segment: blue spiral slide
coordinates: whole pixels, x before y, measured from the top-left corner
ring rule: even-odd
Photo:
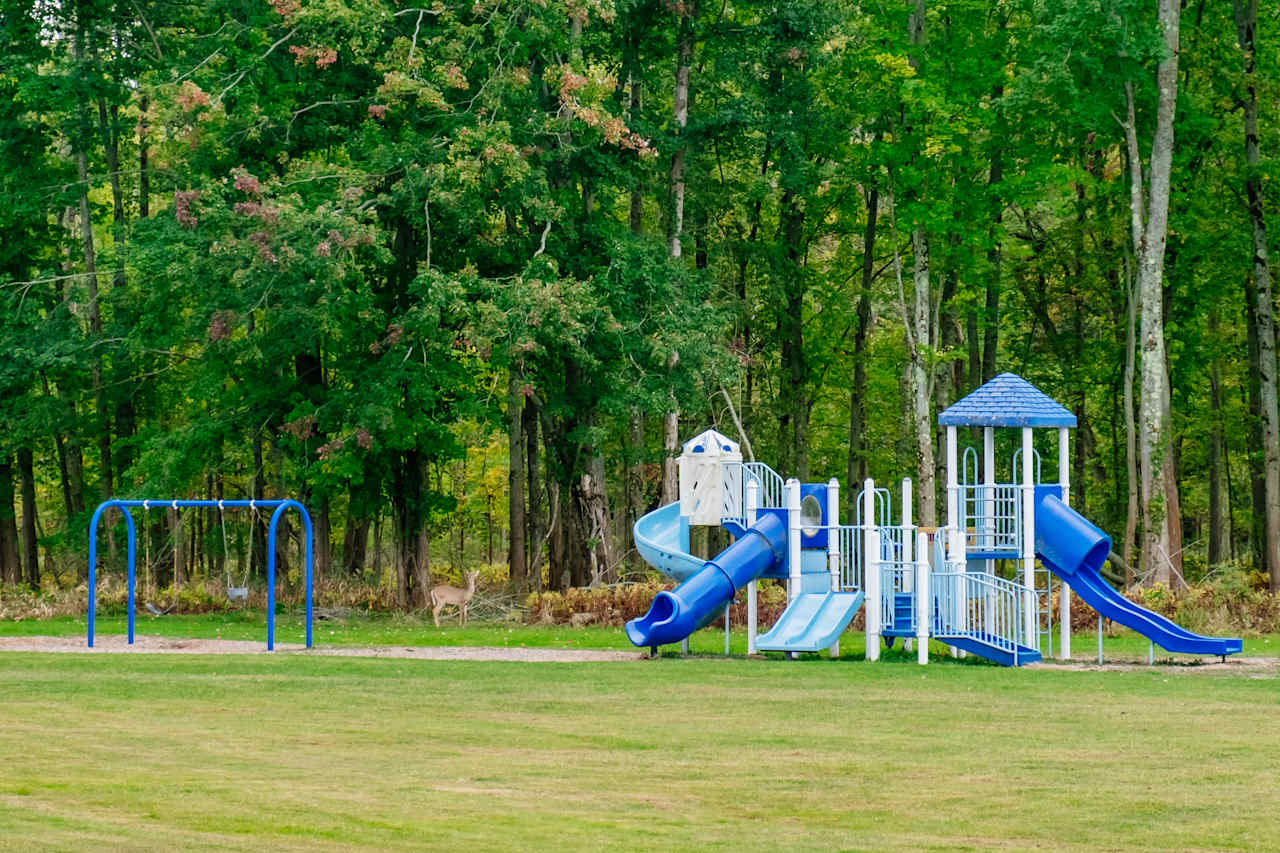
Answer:
[[[1238,638],[1212,638],[1193,633],[1160,615],[1131,602],[1108,584],[1098,572],[1111,550],[1111,538],[1052,493],[1037,496],[1035,524],[1037,553],[1043,564],[1067,583],[1075,594],[1104,617],[1133,629],[1169,652],[1223,656],[1241,652],[1243,642]]]
[[[733,543],[713,559],[702,561],[687,554],[687,527],[681,522],[678,502],[660,508],[640,519],[634,527],[637,547],[648,562],[683,582],[675,590],[658,592],[646,616],[629,621],[626,626],[627,637],[637,647],[653,647],[681,641],[719,615],[739,590],[785,560],[787,530],[780,517],[772,513],[763,515]]]

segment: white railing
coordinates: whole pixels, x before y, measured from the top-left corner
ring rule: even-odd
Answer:
[[[1012,484],[978,484],[960,486],[960,527],[966,531],[967,546],[971,549],[981,551],[1020,551],[1022,546],[1022,501],[1020,487]]]
[[[839,549],[839,581],[841,589],[846,591],[864,589],[864,575],[865,565],[862,558],[864,550],[863,543],[864,534],[862,527],[855,525],[839,525],[833,528],[828,528],[829,534],[837,537]]]
[[[888,488],[873,488],[874,501],[876,508],[875,512],[877,525],[883,528],[892,525],[892,517],[891,496]],[[865,487],[860,491],[854,504],[855,512],[855,523],[861,525],[865,523],[864,514],[866,491]]]
[[[982,572],[968,572],[950,565],[947,570],[931,572],[930,583],[935,604],[932,635],[941,638],[972,638],[1009,652],[1014,652],[1018,646],[1031,646],[1024,634],[1023,602],[1026,590],[1019,584]]]
[[[784,481],[780,475],[764,463],[753,462],[749,463],[726,463],[723,467],[723,518],[737,520],[744,523],[747,511],[747,495],[749,487],[754,484],[756,488],[756,508],[785,508]]]

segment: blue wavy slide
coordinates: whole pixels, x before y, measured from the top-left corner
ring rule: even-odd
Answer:
[[[661,508],[640,519],[635,526],[635,538],[641,554],[651,565],[683,582],[675,590],[659,592],[646,615],[628,622],[626,628],[627,637],[635,646],[651,648],[680,641],[722,613],[725,605],[747,584],[781,563],[785,558],[787,531],[779,516],[771,513],[762,516],[733,543],[713,559],[704,561],[689,555],[687,527],[682,527],[678,502]]]
[[[1043,564],[1067,583],[1075,594],[1104,617],[1124,625],[1145,636],[1169,652],[1223,656],[1241,652],[1243,642],[1238,638],[1212,638],[1190,632],[1173,622],[1126,599],[1103,579],[1099,572],[1111,549],[1111,540],[1107,535],[1053,494],[1043,494],[1036,506],[1035,528],[1037,553]]]

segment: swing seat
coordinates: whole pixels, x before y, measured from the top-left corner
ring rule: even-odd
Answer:
[[[246,601],[248,597],[249,591],[248,587],[233,587],[229,586],[227,589],[227,596],[230,601]]]

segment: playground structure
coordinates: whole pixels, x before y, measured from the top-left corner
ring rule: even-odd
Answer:
[[[87,645],[93,648],[95,636],[97,533],[100,519],[107,509],[118,509],[125,519],[127,531],[127,598],[128,644],[133,645],[135,637],[136,534],[134,520],[129,508],[153,509],[216,508],[220,511],[233,508],[274,509],[268,527],[267,550],[267,650],[274,650],[274,635],[276,540],[278,521],[290,507],[298,511],[304,527],[305,571],[305,640],[307,649],[313,647],[313,561],[314,539],[311,519],[305,507],[296,500],[162,500],[110,499],[100,504],[92,514],[89,529],[88,607],[87,612]],[[228,586],[228,596],[247,598],[247,588],[238,597],[234,588]]]
[[[783,477],[763,463],[743,461],[738,444],[711,429],[685,443],[679,461],[679,499],[638,519],[634,532],[638,551],[649,564],[681,583],[674,591],[658,593],[647,614],[626,624],[633,645],[652,648],[679,641],[724,613],[739,591],[746,589],[749,655],[762,651],[839,653],[839,637],[865,604],[866,660],[878,660],[882,643],[915,643],[918,663],[927,664],[929,639],[941,640],[956,654],[972,653],[1011,667],[1053,656],[1071,658],[1070,611],[1073,594],[1103,616],[1139,632],[1168,652],[1224,656],[1242,651],[1240,639],[1203,637],[1127,600],[1099,574],[1111,550],[1110,537],[1070,507],[1069,430],[1076,426],[1075,416],[1021,377],[1005,372],[942,412],[938,419],[946,434],[946,525],[931,531],[912,523],[912,481],[903,478],[897,520],[890,493],[867,478],[856,501],[854,524],[839,523],[839,481],[803,484]],[[757,629],[757,582],[769,577],[786,583],[788,605],[776,623],[762,635]],[[708,560],[690,554],[690,526],[723,525],[736,539],[725,551]],[[1033,432],[1040,428],[1057,432],[1059,483],[1043,483]],[[1018,430],[1008,482],[998,480],[996,429]],[[982,446],[959,452],[959,429],[981,430]],[[1051,602],[1055,585],[1059,593],[1057,648]]]

